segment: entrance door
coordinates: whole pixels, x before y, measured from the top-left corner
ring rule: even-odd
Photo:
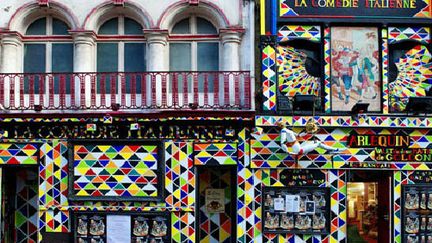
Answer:
[[[203,243],[230,243],[236,241],[236,170],[236,166],[220,166],[214,167],[206,166],[198,167],[198,182],[197,211],[198,235],[198,242]]]
[[[391,174],[385,171],[377,171],[369,170],[365,171],[359,170],[349,172],[348,183],[348,195],[347,199],[348,207],[348,225],[347,234],[349,243],[385,243],[390,242],[390,223],[389,219],[390,209],[390,194],[391,190],[390,186]]]
[[[1,224],[1,242],[7,243],[12,242],[20,243],[29,242],[37,242],[38,238],[38,172],[37,167],[28,167],[24,168],[12,167],[3,167],[2,172],[2,180],[1,187],[2,191],[1,202],[1,211],[2,217]]]

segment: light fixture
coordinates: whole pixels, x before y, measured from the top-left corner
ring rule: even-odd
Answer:
[[[34,105],[34,111],[38,112],[42,111],[42,105]]]
[[[302,95],[296,94],[293,99],[293,112],[314,111],[315,95]]]
[[[409,97],[409,100],[407,105],[405,109],[406,112],[410,112],[415,114],[424,113],[432,113],[432,97],[426,96],[423,96],[419,97]]]
[[[111,109],[114,111],[118,111],[120,108],[120,104],[118,103],[112,103],[111,105]]]
[[[368,110],[369,103],[356,103],[351,109],[351,115],[353,118],[355,117],[359,114],[366,113]]]

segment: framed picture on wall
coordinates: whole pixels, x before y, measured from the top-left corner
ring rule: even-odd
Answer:
[[[331,27],[331,105],[332,111],[351,111],[352,107],[357,103],[369,103],[368,111],[381,111],[381,80],[379,58],[378,27]]]

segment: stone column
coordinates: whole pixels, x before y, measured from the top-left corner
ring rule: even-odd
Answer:
[[[144,30],[144,32],[148,46],[147,59],[147,70],[150,72],[164,72],[168,71],[169,67],[169,60],[165,57],[167,57],[168,47],[167,43],[168,31],[164,30]],[[162,103],[162,75],[156,74],[155,78],[156,78],[155,88],[156,92],[156,105],[160,106]],[[147,105],[149,105],[152,101],[151,78],[148,78],[146,83],[147,99]],[[168,82],[168,77],[165,81]],[[167,83],[166,88],[168,89]]]
[[[71,32],[74,42],[74,72],[95,72],[95,46],[95,37],[93,32],[87,31],[77,31],[75,32]],[[75,78],[75,105],[77,106],[84,105],[88,108],[91,104],[91,77],[85,74],[85,84],[84,88],[85,88],[84,104],[81,104],[81,88],[79,74]]]
[[[223,29],[220,31],[220,35],[222,43],[222,59],[221,71],[240,71],[240,57],[239,48],[241,41],[241,37],[244,31],[243,29],[237,30],[239,29]],[[224,87],[224,82],[219,82],[220,84],[219,90],[222,92],[218,97],[223,97],[223,91],[228,88],[229,90],[229,104],[232,105],[235,103],[235,87],[234,85],[235,79],[233,75],[229,75],[229,87]],[[224,97],[225,101],[227,99]]]
[[[10,32],[0,34],[1,43],[2,49],[0,60],[0,73],[22,73],[23,68],[22,65],[22,41],[20,37],[17,33]],[[3,92],[4,96],[4,101],[0,100],[0,105],[7,107],[13,106],[17,107],[19,104],[19,93],[20,81],[19,77],[6,76],[4,80],[4,87],[0,87],[0,92]],[[10,94],[10,86],[13,82],[14,86],[14,104],[10,104],[11,99]]]

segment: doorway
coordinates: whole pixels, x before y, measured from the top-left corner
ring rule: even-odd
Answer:
[[[198,166],[198,180],[197,203],[198,243],[227,243],[236,242],[236,184],[236,166]]]
[[[38,238],[38,167],[2,167],[1,188],[2,192],[1,199],[1,242],[4,243],[14,242],[18,243],[31,242],[37,242]]]
[[[347,195],[348,220],[347,225],[347,233],[348,243],[385,243],[390,242],[390,210],[391,174],[386,171],[364,170],[353,170],[348,172]]]

